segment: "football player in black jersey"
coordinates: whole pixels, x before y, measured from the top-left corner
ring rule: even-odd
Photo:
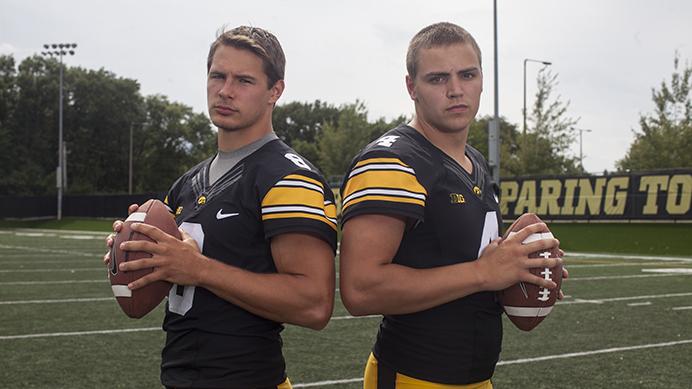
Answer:
[[[380,314],[384,316],[370,357],[365,366],[364,389],[423,388],[492,388],[491,378],[499,356],[502,336],[501,309],[493,293],[520,281],[529,282],[554,289],[557,284],[530,274],[529,267],[553,267],[559,259],[528,259],[529,253],[557,246],[558,240],[548,239],[522,245],[523,239],[540,229],[539,225],[530,226],[500,243],[499,235],[501,218],[495,187],[491,181],[487,164],[482,155],[467,143],[469,126],[478,111],[482,87],[481,53],[473,37],[461,27],[447,22],[424,27],[412,40],[408,48],[406,86],[415,107],[415,115],[409,123],[391,130],[367,146],[354,159],[341,187],[343,232],[340,255],[340,292],[346,308],[354,315]]]
[[[152,258],[124,263],[119,268],[124,271],[155,267],[154,272],[128,285],[132,290],[157,280],[165,280],[174,284],[170,291],[163,326],[167,336],[162,355],[161,380],[167,388],[290,388],[281,349],[283,322],[316,329],[324,328],[331,316],[335,289],[334,253],[336,248],[336,212],[332,191],[316,168],[277,138],[272,129],[272,110],[284,89],[284,54],[276,37],[263,29],[242,26],[220,34],[209,50],[207,87],[209,114],[214,125],[218,126],[218,153],[187,172],[174,183],[165,200],[185,236],[182,242],[151,226],[136,223],[132,228],[151,237],[155,242],[125,242],[122,250],[142,250],[153,254]],[[121,221],[115,221],[114,231],[121,229]],[[111,236],[106,244],[113,245]]]

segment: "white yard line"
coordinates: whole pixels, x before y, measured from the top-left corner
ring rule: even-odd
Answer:
[[[35,247],[19,246],[0,244],[0,249],[21,250],[35,252],[43,253],[64,254],[94,257],[99,255],[97,254],[93,254],[89,253],[66,250],[54,249],[47,249]]]
[[[64,303],[87,302],[102,301],[106,301],[116,299],[113,297],[101,297],[97,298],[81,298],[59,299],[30,300],[4,301],[0,301],[0,305],[7,305],[30,304],[41,304]]]
[[[686,257],[655,256],[643,255],[619,254],[595,253],[567,252],[564,257],[568,260],[573,257],[590,258],[601,258],[624,259],[650,260],[661,261],[673,261],[692,262],[692,258]]]
[[[646,349],[655,348],[669,347],[687,344],[692,344],[692,339],[684,340],[632,346],[618,347],[581,352],[570,353],[551,355],[539,357],[499,361],[497,366],[532,363],[553,360],[604,354]],[[364,378],[353,378],[347,379],[322,381],[309,383],[297,383],[292,386],[296,388],[335,385],[358,382],[362,382]]]
[[[20,269],[4,270],[0,270],[0,273],[28,273],[51,272],[65,272],[88,271],[103,271],[104,273],[108,270],[104,267],[88,268],[64,268],[42,269]]]
[[[592,264],[570,264],[568,259],[565,264],[568,269],[577,268],[589,268],[612,267],[616,267],[639,266],[650,266],[654,265],[657,266],[661,266],[661,262],[644,262],[624,263]],[[675,264],[684,265],[689,263],[682,261],[680,262],[672,262],[669,264]]]
[[[162,327],[151,327],[147,328],[136,328],[112,330],[99,330],[93,331],[71,332],[46,333],[34,334],[19,335],[5,336],[0,336],[0,340],[28,339],[33,338],[58,337],[65,336],[79,336],[103,334],[129,333],[132,332],[155,331],[157,330],[162,331]]]
[[[551,360],[578,357],[610,353],[655,348],[668,347],[686,344],[692,344],[692,339],[686,339],[688,340],[683,340],[660,343],[648,344],[633,346],[627,346],[580,352],[561,354],[539,357],[502,361],[498,362],[498,366],[536,362]]]
[[[329,385],[336,385],[350,383],[362,382],[364,378],[353,378],[351,379],[331,380],[299,384],[292,384],[292,387],[296,388],[307,387],[319,387]]]
[[[692,296],[692,291],[687,293],[677,293],[656,295],[652,295],[634,296],[613,298],[595,299],[576,299],[573,301],[560,301],[555,304],[557,305],[565,305],[585,303],[598,303],[598,304],[607,302],[628,301],[632,300],[653,299],[659,298],[680,297]]]
[[[636,303],[629,303],[626,305],[632,307],[641,306],[647,306],[652,305],[652,302],[648,301],[644,302]]]
[[[381,315],[376,315],[356,316],[352,316],[348,315],[350,316],[344,316],[332,317],[329,321],[342,320],[360,319],[371,318],[380,318],[383,316]]]
[[[619,276],[604,276],[582,277],[568,278],[566,282],[583,281],[605,280],[626,279],[648,278],[655,277],[664,277],[677,276],[692,275],[692,271],[690,274],[684,273],[676,273],[654,274],[625,275]],[[646,269],[641,270],[646,272]]]
[[[691,310],[692,308],[692,306],[683,306],[679,307],[673,307],[672,310]]]
[[[108,279],[104,277],[103,279],[89,280],[72,280],[50,281],[18,281],[4,282],[0,282],[0,286],[25,285],[41,285],[64,284],[68,284],[91,283],[108,283]]]

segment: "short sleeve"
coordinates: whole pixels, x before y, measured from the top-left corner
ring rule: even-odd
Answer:
[[[266,193],[261,202],[261,212],[266,238],[289,232],[306,232],[315,234],[331,245],[333,250],[336,250],[336,233],[337,227],[336,208],[332,191],[319,177],[308,172],[301,171],[297,173],[288,174],[276,182]]]
[[[413,168],[394,153],[381,151],[376,151],[364,155],[353,164],[341,188],[342,206],[342,222],[344,223],[351,217],[362,214],[391,214],[419,220],[423,219],[425,206],[428,193],[426,189],[419,181]]]

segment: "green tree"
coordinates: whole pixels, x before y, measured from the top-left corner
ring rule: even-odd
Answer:
[[[120,78],[105,70],[88,70],[80,68],[70,68],[66,76],[66,96],[64,120],[64,137],[67,144],[67,159],[68,193],[127,192],[128,186],[129,133],[130,126],[144,120],[143,99],[139,92],[139,83],[132,79]]]
[[[518,137],[517,126],[508,122],[502,117],[500,117],[500,174],[502,178],[513,174],[509,171],[505,165],[505,161],[509,161],[518,149]],[[479,150],[487,159],[488,157],[488,124],[494,118],[491,116],[478,117],[471,123],[468,136],[467,143]]]
[[[326,122],[318,137],[318,156],[317,164],[326,176],[339,176],[345,173],[353,157],[365,146],[388,130],[405,121],[405,117],[401,116],[391,121],[380,118],[374,122],[368,122],[368,112],[363,102],[357,101],[355,103],[343,105],[340,110],[337,122]]]
[[[169,101],[161,96],[141,97],[138,81],[119,77],[105,70],[87,70],[79,68],[64,68],[64,140],[67,146],[67,193],[122,193],[128,190],[129,133],[134,132],[135,191],[164,191],[181,173],[215,151],[216,135],[204,113],[194,113],[190,107]],[[56,59],[36,56],[27,58],[16,68],[12,56],[0,56],[0,145],[3,151],[0,156],[5,172],[0,178],[0,194],[41,195],[55,192],[58,142],[58,126],[59,64]]]
[[[549,71],[540,71],[537,80],[538,88],[532,112],[529,117],[530,127],[525,133],[517,133],[516,148],[510,155],[508,159],[502,159],[501,168],[511,176],[544,174],[563,174],[576,173],[581,171],[576,157],[570,155],[570,148],[576,137],[574,127],[579,121],[568,116],[569,101],[563,102],[560,95],[552,99],[553,93],[558,84],[557,79],[558,74],[553,74]]]
[[[653,114],[644,115],[640,117],[640,132],[634,131],[635,138],[624,158],[616,163],[618,170],[645,170],[669,168],[692,168],[692,105],[690,95],[690,91],[692,87],[692,68],[687,62],[684,69],[680,69],[679,56],[676,52],[674,60],[674,70],[669,84],[664,80],[661,84],[660,90],[652,89],[652,99],[654,103],[655,109]]]
[[[340,109],[330,104],[316,100],[312,103],[302,102],[292,102],[275,107],[272,118],[274,130],[281,139],[293,148],[300,154],[312,162],[317,163],[319,156],[317,144],[317,139],[322,130],[325,123],[336,123],[340,113]]]
[[[11,125],[10,120],[12,118],[17,98],[18,91],[16,83],[16,71],[14,58],[3,54],[0,58],[0,151],[0,166],[4,167],[5,173],[0,178],[0,193],[10,193],[9,184],[7,180],[7,173],[16,168],[13,158],[12,143],[13,134],[10,128]]]
[[[167,190],[174,180],[191,167],[212,155],[216,150],[216,133],[212,130],[209,120],[202,113],[194,113],[191,108],[182,104],[169,102],[165,96],[156,95],[145,97],[146,118],[142,125],[136,127],[137,141],[134,147],[135,160],[133,170],[137,172],[134,177],[136,191],[142,192]]]
[[[18,67],[13,83],[5,85],[11,89],[2,91],[3,97],[14,98],[14,101],[5,103],[11,107],[3,123],[3,137],[10,146],[2,151],[9,164],[3,166],[7,172],[0,177],[0,186],[6,194],[44,194],[50,190],[54,191],[56,180],[58,129],[58,77],[59,65],[56,60],[47,60],[37,55],[25,59]]]

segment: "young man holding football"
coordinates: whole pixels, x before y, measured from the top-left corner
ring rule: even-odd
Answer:
[[[461,27],[450,23],[437,23],[422,29],[412,40],[408,48],[406,86],[415,107],[415,115],[409,123],[391,130],[369,145],[355,157],[342,186],[342,237],[340,255],[340,292],[347,309],[354,315],[384,315],[371,355],[365,367],[364,389],[423,388],[492,388],[491,378],[499,356],[502,337],[501,308],[493,293],[521,281],[533,283],[547,288],[556,288],[555,282],[531,275],[529,267],[554,267],[559,259],[529,259],[529,253],[558,246],[556,239],[539,240],[522,246],[523,239],[540,229],[541,225],[533,225],[502,241],[498,238],[501,219],[495,188],[490,179],[488,166],[482,155],[467,143],[469,127],[478,110],[482,88],[481,52],[473,37]]]
[[[332,191],[316,168],[277,138],[272,129],[272,110],[284,89],[285,58],[280,44],[274,35],[260,28],[242,26],[223,33],[212,43],[208,57],[207,95],[210,119],[218,128],[218,153],[187,172],[174,183],[165,200],[185,234],[182,242],[152,226],[137,224],[132,228],[151,237],[155,242],[132,241],[123,243],[120,249],[150,252],[154,257],[121,264],[120,270],[127,271],[155,267],[154,271],[129,285],[132,290],[158,280],[172,282],[163,325],[167,338],[162,353],[161,382],[170,388],[290,388],[281,349],[280,333],[285,322],[319,330],[326,325],[332,313],[335,281],[334,256],[336,245],[336,213]],[[115,221],[114,231],[121,229],[121,221]],[[111,236],[106,244],[113,245]]]

